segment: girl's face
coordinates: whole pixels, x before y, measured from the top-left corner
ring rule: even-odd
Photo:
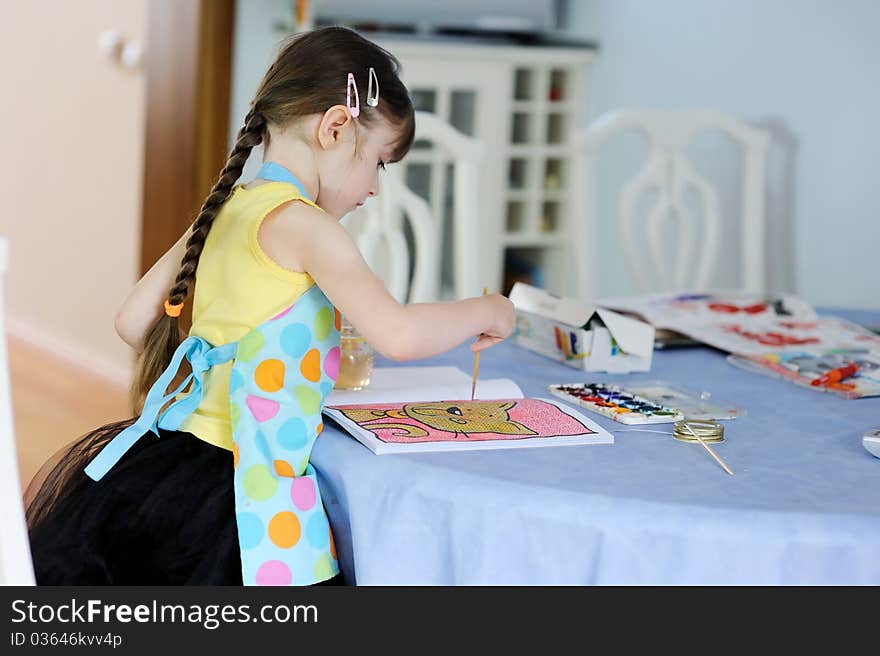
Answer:
[[[391,156],[397,136],[392,127],[384,120],[376,120],[368,128],[356,124],[357,120],[350,117],[326,133],[325,146],[316,160],[319,185],[317,204],[328,213],[339,219],[363,204],[370,197],[379,193],[379,174]]]

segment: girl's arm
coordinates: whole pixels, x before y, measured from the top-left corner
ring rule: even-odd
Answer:
[[[143,345],[147,332],[164,312],[164,303],[179,271],[192,225],[182,237],[161,257],[139,281],[127,296],[117,313],[115,321],[116,331],[125,342],[139,353],[143,350]]]
[[[497,294],[451,302],[424,303],[405,305],[395,300],[365,262],[351,236],[337,221],[310,207],[296,203],[284,209],[285,243],[289,243],[302,269],[308,272],[331,301],[375,349],[384,356],[396,360],[407,360],[427,357],[447,351],[468,339],[481,335],[471,349],[480,350],[499,342],[511,334],[515,321],[514,305],[506,298]]]

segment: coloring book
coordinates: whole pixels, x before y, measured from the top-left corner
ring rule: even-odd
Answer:
[[[470,400],[471,377],[452,367],[392,367],[375,369],[369,388],[356,392],[333,390],[326,401],[324,413],[377,455],[416,452],[470,450],[599,444],[613,444],[613,435],[575,409],[551,399],[525,398],[517,385],[509,379],[478,380],[476,400]]]

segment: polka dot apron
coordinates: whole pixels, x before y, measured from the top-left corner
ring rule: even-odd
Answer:
[[[202,397],[204,372],[214,365],[234,360],[230,381],[230,412],[233,441],[234,495],[244,585],[306,585],[327,579],[339,572],[335,548],[313,468],[309,463],[310,451],[323,427],[321,413],[324,399],[331,390],[340,368],[339,315],[319,288],[314,284],[291,307],[248,333],[237,342],[215,347],[196,335],[188,337],[175,352],[172,362],[150,391],[140,418],[109,442],[84,471],[98,481],[138,439],[151,430],[158,436],[158,428],[177,431],[185,418],[197,408]],[[173,379],[184,357],[192,364],[192,373],[172,393],[162,395]],[[174,402],[159,416],[159,410],[192,383],[191,394]]]
[[[313,467],[309,463],[311,450],[323,427],[321,416],[323,403],[338,375],[340,361],[339,314],[319,288],[314,284],[289,308],[254,329],[236,342],[215,347],[196,335],[183,340],[167,369],[148,393],[141,417],[107,444],[84,470],[92,479],[99,480],[139,438],[151,431],[158,436],[158,428],[177,431],[186,417],[196,410],[203,396],[203,374],[213,365],[234,361],[230,377],[230,415],[233,441],[234,497],[244,585],[307,585],[331,578],[339,572],[334,543]],[[165,395],[184,357],[191,363],[192,372],[177,389]],[[191,385],[190,394],[176,401],[174,397]],[[160,409],[173,400],[170,406],[160,416]]]
[[[310,584],[330,578],[339,572],[332,535],[319,492],[315,472],[309,461],[312,447],[323,427],[321,413],[323,402],[333,386],[340,366],[339,315],[316,285],[303,294],[292,307],[246,335],[239,342],[230,382],[230,404],[235,466],[235,499],[244,584],[273,585]]]

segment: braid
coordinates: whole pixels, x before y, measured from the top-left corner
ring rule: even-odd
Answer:
[[[184,303],[188,295],[190,286],[194,279],[199,259],[212,224],[220,209],[227,199],[240,176],[253,147],[261,143],[266,125],[266,119],[252,108],[247,115],[226,164],[202,206],[192,228],[192,233],[186,243],[186,250],[178,273],[169,294],[168,302],[171,306]],[[146,336],[143,351],[138,361],[130,395],[130,401],[135,414],[139,413],[146,393],[168,366],[180,342],[180,332],[178,318],[163,313]]]
[[[225,166],[203,205],[194,223],[192,233],[186,244],[186,251],[181,263],[181,267],[169,295],[169,302],[174,305],[184,302],[187,298],[189,286],[194,277],[200,255],[214,219],[231,192],[233,186],[239,178],[252,149],[262,142],[262,135],[266,123],[264,118],[251,110],[245,119],[245,124],[239,132],[237,139]]]

